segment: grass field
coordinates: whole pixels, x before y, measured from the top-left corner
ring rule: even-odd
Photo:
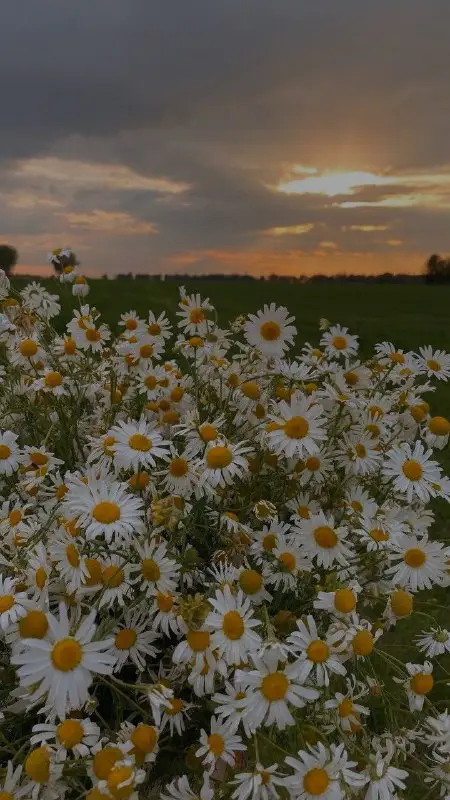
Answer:
[[[186,284],[189,293],[197,291],[211,299],[218,311],[220,320],[223,325],[240,313],[255,311],[265,303],[273,301],[288,308],[296,318],[299,343],[317,337],[319,318],[324,317],[345,325],[359,335],[363,353],[367,353],[376,341],[391,340],[401,347],[415,349],[423,343],[450,350],[450,286],[430,286],[423,284],[390,285],[386,284],[296,284],[256,281],[191,281]],[[87,301],[98,308],[106,322],[114,326],[123,311],[134,309],[143,316],[150,306],[156,313],[165,310],[174,319],[178,301],[178,284],[174,282],[152,282],[144,280],[124,281],[91,280]],[[52,279],[45,282],[50,291],[61,295],[63,308],[60,322],[65,323],[70,317],[74,301],[69,286],[62,286]],[[16,289],[24,288],[26,281],[17,278],[13,281]]]

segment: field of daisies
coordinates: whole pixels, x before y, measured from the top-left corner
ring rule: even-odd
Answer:
[[[101,310],[89,306],[89,284],[72,263],[60,269],[62,289],[73,296],[73,315],[63,336],[55,332],[59,298],[33,282],[17,294],[0,272],[0,650],[0,800],[139,800],[304,800],[450,798],[450,717],[445,704],[450,671],[450,634],[430,616],[429,598],[450,584],[450,550],[434,517],[435,498],[450,501],[450,482],[440,467],[441,452],[448,444],[450,422],[430,405],[430,393],[450,376],[450,355],[427,346],[409,353],[384,340],[364,362],[358,356],[358,335],[322,319],[315,344],[298,343],[294,317],[273,303],[223,329],[209,300],[181,290],[176,320],[124,311],[113,330],[102,322]],[[402,658],[404,638],[414,616],[416,621],[412,661]]]

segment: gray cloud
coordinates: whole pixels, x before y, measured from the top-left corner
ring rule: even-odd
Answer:
[[[163,3],[135,0],[81,0],[73,5],[54,0],[19,0],[4,7],[3,18],[4,39],[0,54],[0,86],[4,107],[0,137],[2,235],[16,241],[28,264],[42,261],[41,245],[56,236],[55,245],[77,244],[101,270],[119,271],[131,251],[137,269],[158,268],[178,254],[211,251],[282,253],[293,248],[315,253],[321,241],[333,241],[342,252],[392,253],[387,239],[403,241],[395,250],[421,255],[431,249],[450,249],[450,235],[442,209],[367,207],[342,210],[322,195],[282,195],[266,188],[278,182],[289,164],[300,163],[323,169],[363,169],[376,172],[443,168],[450,163],[450,97],[448,93],[448,33],[450,6],[446,0],[377,0],[376,4],[354,0],[245,0],[168,0]],[[177,196],[148,188],[87,185],[23,173],[28,159],[49,158],[128,167],[137,175],[190,185]],[[307,235],[266,236],[267,228],[314,224]],[[343,227],[365,224],[389,226],[389,232],[342,231]],[[122,232],[108,229],[111,214],[124,214]],[[382,196],[379,188],[365,188],[364,197],[373,200]],[[205,268],[218,264],[202,254],[198,262]],[[404,190],[395,186],[385,190],[391,196]],[[133,218],[140,233],[132,241]]]

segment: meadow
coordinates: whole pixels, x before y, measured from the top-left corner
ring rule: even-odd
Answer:
[[[272,301],[287,308],[295,316],[299,342],[317,339],[319,318],[324,317],[347,326],[359,335],[363,354],[369,351],[374,343],[385,340],[393,341],[400,347],[414,349],[426,343],[447,350],[449,346],[450,286],[431,286],[424,284],[384,284],[348,283],[304,284],[256,281],[224,281],[190,280],[187,284],[188,293],[197,291],[204,297],[209,297],[217,309],[220,323],[224,325],[239,314],[252,312]],[[110,280],[89,280],[90,292],[86,301],[100,309],[105,322],[114,327],[122,311],[132,309],[144,316],[149,306],[156,314],[164,310],[173,319],[178,306],[178,283],[174,281]],[[51,292],[61,294],[62,312],[58,320],[61,325],[70,319],[73,302],[70,285],[62,286],[52,279],[42,281]],[[12,284],[20,290],[28,281],[16,277]]]

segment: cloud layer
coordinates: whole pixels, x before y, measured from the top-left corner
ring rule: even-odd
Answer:
[[[38,4],[8,3],[4,15],[5,38],[0,53],[0,84],[4,105],[0,135],[0,235],[18,246],[23,266],[40,264],[51,246],[75,247],[89,274],[125,271],[231,271],[303,273],[335,271],[419,270],[428,252],[450,252],[450,235],[447,218],[450,201],[450,109],[447,32],[450,21],[448,0],[379,0],[375,3],[292,0],[173,0],[155,4],[144,0],[81,0],[76,5],[42,0]]]

